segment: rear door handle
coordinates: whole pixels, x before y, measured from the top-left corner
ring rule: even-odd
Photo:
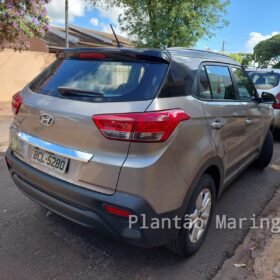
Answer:
[[[217,129],[217,130],[222,128],[225,124],[221,121],[219,120],[218,120],[214,121],[214,122],[210,124],[211,128],[216,129]]]
[[[246,125],[250,125],[254,122],[250,119],[247,119],[246,121]]]

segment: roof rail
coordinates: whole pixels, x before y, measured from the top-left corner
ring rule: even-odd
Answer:
[[[186,51],[190,51],[205,53],[213,54],[229,58],[231,58],[230,56],[223,54],[211,51],[203,50],[196,49],[192,48],[176,47],[170,47],[172,48],[167,48],[168,51],[177,50]]]

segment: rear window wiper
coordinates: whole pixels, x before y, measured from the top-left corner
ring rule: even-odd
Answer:
[[[58,87],[57,90],[63,95],[75,95],[88,97],[97,96],[104,96],[104,94],[102,93],[91,91],[85,90],[74,88],[62,87]]]

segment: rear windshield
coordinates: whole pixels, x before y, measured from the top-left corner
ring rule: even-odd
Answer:
[[[31,90],[37,93],[64,98],[86,101],[98,102],[127,101],[136,101],[152,99],[156,96],[165,76],[169,64],[137,61],[118,61],[67,59],[58,59],[35,79],[29,86]],[[67,93],[62,94],[59,88],[67,88]],[[81,94],[81,92],[87,92],[87,94]]]
[[[277,73],[249,73],[250,76],[257,89],[263,89],[261,90],[271,89],[275,87],[279,84],[279,74]]]

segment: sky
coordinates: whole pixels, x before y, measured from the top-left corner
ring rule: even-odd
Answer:
[[[225,48],[225,52],[229,53],[240,52],[252,52],[254,47],[257,43],[274,35],[280,32],[280,22],[279,18],[280,4],[280,0],[231,0],[231,4],[227,8],[227,13],[224,18],[229,21],[229,25],[221,29],[214,30],[215,36],[209,39],[203,38],[199,41],[195,47],[199,49],[209,49],[213,51],[221,51],[224,40]],[[69,0],[69,17],[70,23],[84,27],[107,32],[111,32],[109,24],[113,25],[117,33],[126,37],[125,33],[121,31],[118,22],[118,15],[123,12],[123,8],[117,7],[107,10],[100,7],[90,7],[85,0]],[[51,24],[56,25],[63,25],[64,21],[64,0],[52,0],[47,6],[48,13],[51,20]]]

